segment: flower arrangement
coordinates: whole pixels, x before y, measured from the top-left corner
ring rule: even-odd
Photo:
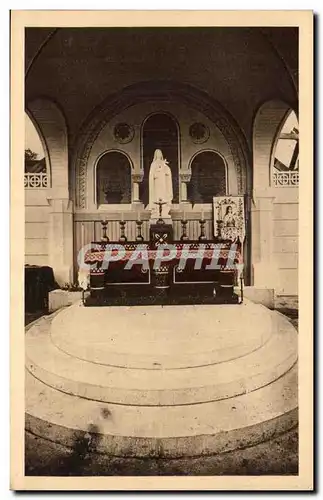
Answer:
[[[81,291],[84,289],[81,287],[76,283],[68,283],[66,282],[61,288],[62,290],[71,291]]]

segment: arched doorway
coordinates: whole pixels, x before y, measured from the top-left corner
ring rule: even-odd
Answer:
[[[165,113],[157,113],[150,116],[144,123],[142,133],[142,154],[144,174],[144,178],[140,187],[140,198],[146,206],[149,202],[149,173],[150,165],[153,159],[155,150],[160,149],[167,160],[172,171],[173,191],[174,194],[173,203],[179,203],[179,177],[178,173],[179,165],[179,160],[178,127],[174,118]]]
[[[226,166],[222,157],[214,151],[202,151],[193,158],[191,165],[192,174],[190,183],[188,185],[188,198],[193,204],[198,203],[212,203],[214,196],[223,196],[227,194]]]
[[[131,166],[129,160],[126,155],[118,151],[111,151],[104,154],[98,161],[96,172],[96,190],[97,204],[127,204],[131,203]]]

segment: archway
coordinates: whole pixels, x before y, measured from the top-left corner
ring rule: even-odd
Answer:
[[[46,162],[50,169],[51,179],[51,190],[41,210],[37,205],[37,211],[42,213],[42,221],[48,225],[48,264],[53,268],[56,281],[61,284],[72,281],[73,272],[73,211],[70,193],[70,173],[68,167],[68,137],[66,121],[62,112],[55,102],[44,98],[38,98],[26,103],[26,110],[39,132],[45,152]]]
[[[278,132],[275,145],[274,144],[272,167],[272,184],[277,187],[286,186],[297,186],[299,178],[298,172],[299,168],[299,129],[298,120],[295,112],[291,110],[287,115]]]
[[[188,185],[188,199],[193,203],[212,203],[213,199],[213,196],[222,196],[227,194],[226,166],[222,157],[217,153],[213,151],[201,151],[193,159],[191,163],[191,168],[192,174],[190,183]]]
[[[47,99],[39,98],[27,103],[26,110],[35,125],[41,139],[45,154],[47,165],[50,169],[51,177],[51,186],[53,190],[54,197],[64,199],[70,199],[70,183],[68,167],[68,138],[66,122],[65,118],[61,111],[55,103]]]
[[[288,103],[278,100],[274,100],[263,103],[259,108],[254,121],[253,134],[253,182],[254,192],[252,210],[252,250],[253,284],[257,287],[273,288],[279,294],[292,294],[297,293],[298,277],[297,273],[298,265],[298,186],[297,153],[296,145],[298,138],[298,128],[293,130],[294,126],[289,126],[288,118],[292,111]],[[280,140],[287,141],[292,137],[295,143],[292,151],[286,157],[286,141],[282,150],[278,147]],[[288,137],[286,137],[284,126],[288,124]],[[294,112],[295,121],[294,125],[298,123]]]
[[[254,160],[253,169],[253,188],[256,193],[268,189],[271,185],[271,175],[274,158],[274,151],[278,133],[290,111],[289,105],[284,102],[278,101],[270,101],[265,103],[259,108],[254,121],[253,134],[253,156]]]
[[[144,123],[142,131],[142,154],[144,177],[140,187],[140,198],[146,206],[149,202],[149,185],[148,185],[150,165],[153,159],[155,150],[160,149],[168,162],[172,172],[173,192],[174,194],[173,203],[178,203],[179,199],[179,174],[178,176],[179,163],[178,125],[173,117],[165,113],[157,113],[150,116]]]
[[[123,110],[139,102],[146,101],[164,103],[179,102],[198,110],[214,122],[222,133],[229,145],[235,165],[238,183],[237,190],[239,194],[250,193],[251,189],[251,154],[246,139],[235,120],[219,102],[215,101],[207,94],[190,85],[176,82],[164,81],[151,81],[147,82],[141,82],[125,88],[117,94],[108,97],[91,113],[80,131],[74,150],[72,161],[73,176],[75,180],[75,195],[76,207],[80,209],[87,209],[87,175],[88,161],[93,142],[103,128],[111,118]],[[141,186],[141,201],[145,182]],[[141,143],[142,151],[144,145]]]
[[[110,151],[101,156],[97,164],[96,173],[96,194],[97,204],[126,204],[131,203],[131,166],[129,160],[126,155],[118,151]]]

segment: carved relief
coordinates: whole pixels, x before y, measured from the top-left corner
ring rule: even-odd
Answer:
[[[208,127],[204,124],[200,122],[195,122],[190,126],[189,131],[190,136],[193,142],[199,144],[205,143],[208,139],[210,135],[210,131]]]
[[[191,171],[187,172],[180,172],[180,181],[183,182],[187,183],[190,182],[192,173],[191,172]]]
[[[134,128],[128,124],[126,123],[119,123],[115,125],[114,130],[114,138],[117,142],[121,144],[125,144],[131,142],[134,136]]]
[[[133,182],[140,183],[142,182],[144,175],[144,173],[142,172],[140,173],[134,173],[132,174],[132,178]]]

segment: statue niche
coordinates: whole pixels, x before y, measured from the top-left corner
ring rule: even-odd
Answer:
[[[127,204],[131,203],[131,166],[126,155],[117,151],[111,151],[113,152],[108,152],[101,157],[97,166],[97,204]]]
[[[151,211],[151,218],[156,220],[159,215],[162,219],[166,219],[170,218],[169,212],[173,198],[173,194],[172,175],[171,170],[166,159],[163,158],[162,150],[156,149],[154,155],[153,161],[151,164],[149,174],[149,207]],[[159,211],[159,203],[161,208]]]

